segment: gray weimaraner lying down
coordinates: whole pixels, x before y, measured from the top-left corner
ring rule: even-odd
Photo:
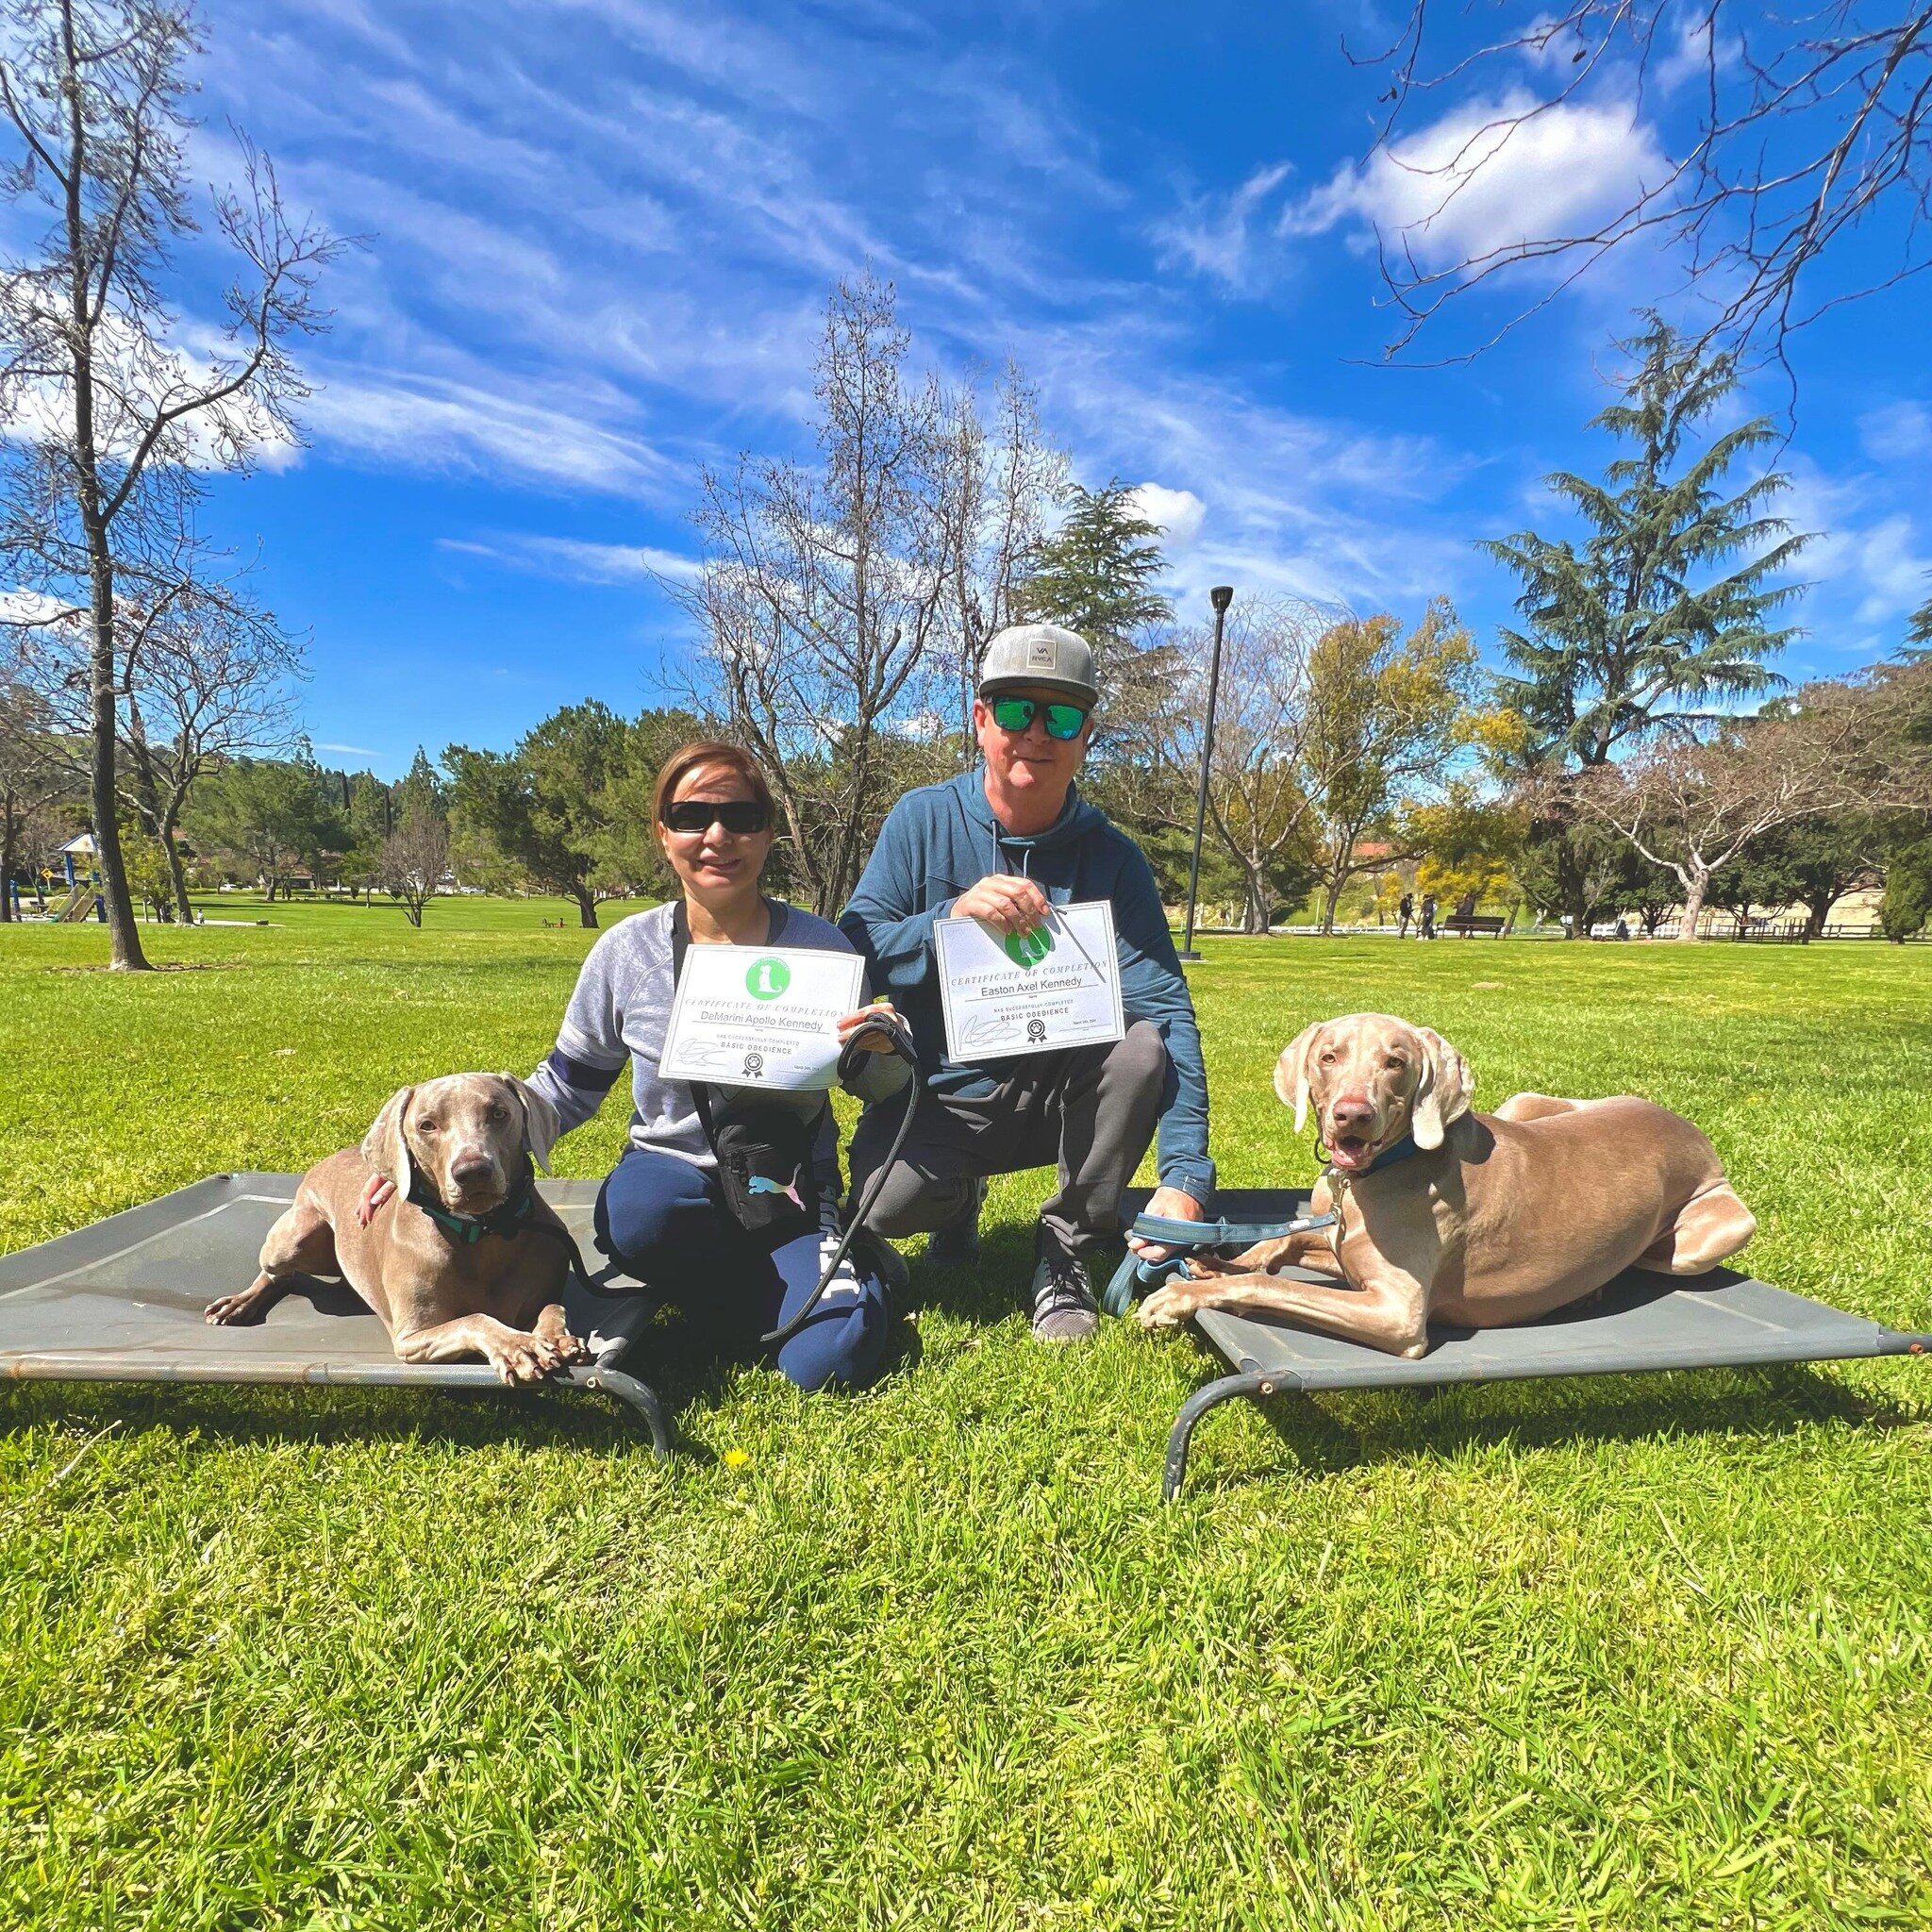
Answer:
[[[1138,1319],[1150,1329],[1174,1326],[1203,1308],[1267,1311],[1411,1359],[1425,1353],[1430,1318],[1478,1329],[1526,1322],[1592,1294],[1628,1267],[1686,1275],[1704,1273],[1745,1246],[1756,1221],[1728,1183],[1713,1145],[1692,1123],[1636,1096],[1579,1101],[1524,1092],[1508,1098],[1493,1115],[1470,1112],[1473,1081],[1462,1057],[1438,1034],[1388,1015],[1357,1014],[1308,1026],[1279,1057],[1274,1085],[1302,1129],[1311,1100],[1331,1165],[1312,1192],[1311,1213],[1338,1212],[1336,1227],[1264,1241],[1231,1259],[1202,1258],[1141,1303]],[[1338,1287],[1281,1279],[1270,1271],[1291,1264],[1338,1278]]]
[[[260,1274],[251,1288],[210,1304],[206,1320],[216,1324],[258,1323],[290,1291],[296,1276],[341,1275],[383,1321],[399,1360],[440,1363],[481,1355],[508,1384],[538,1381],[555,1369],[588,1357],[588,1349],[567,1329],[561,1297],[573,1252],[561,1223],[531,1186],[530,1159],[545,1167],[558,1124],[548,1102],[509,1074],[462,1074],[402,1089],[386,1103],[360,1146],[330,1155],[305,1174],[293,1204],[270,1230],[259,1256]],[[394,1191],[363,1224],[357,1207],[374,1171],[394,1183]]]

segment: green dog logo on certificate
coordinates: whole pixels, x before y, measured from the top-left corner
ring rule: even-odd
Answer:
[[[773,1000],[781,996],[791,985],[791,975],[789,968],[783,959],[767,956],[757,960],[747,974],[745,981],[746,988],[753,997],[761,1001]]]
[[[972,1062],[1120,1041],[1124,1025],[1111,906],[1101,901],[1054,907],[1047,924],[1022,935],[1006,934],[972,917],[937,920],[933,931],[948,1047],[953,1058]]]

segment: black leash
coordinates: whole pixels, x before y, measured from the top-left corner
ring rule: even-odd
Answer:
[[[910,1070],[902,1119],[887,1156],[877,1167],[857,1209],[845,1217],[846,1225],[810,1296],[790,1320],[759,1339],[763,1346],[778,1348],[802,1328],[832,1284],[844,1262],[854,1238],[867,1221],[887,1178],[899,1158],[914,1118],[923,1084],[908,1028],[897,1014],[879,1011],[868,1015],[847,1039],[839,1062],[839,1076],[843,1083],[856,1074],[867,1037],[882,1038]]]

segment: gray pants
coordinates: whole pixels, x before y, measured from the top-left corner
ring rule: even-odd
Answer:
[[[1082,1253],[1120,1232],[1122,1193],[1146,1151],[1167,1096],[1171,1065],[1158,1026],[1142,1020],[1132,1024],[1119,1043],[1061,1051],[1013,1063],[1015,1071],[990,1093],[976,1098],[924,1092],[907,1144],[881,1191],[868,1224],[891,1239],[937,1230],[969,1211],[979,1178],[1056,1164],[1059,1188],[1040,1211],[1043,1235],[1068,1253]],[[900,1122],[900,1103],[894,1098],[866,1110],[850,1146],[853,1197],[857,1197],[887,1155]]]

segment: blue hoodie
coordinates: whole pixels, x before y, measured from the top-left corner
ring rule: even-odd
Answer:
[[[840,926],[869,962],[872,985],[890,995],[913,1024],[924,1077],[933,1091],[984,1095],[1006,1074],[1006,1067],[956,1062],[945,1057],[942,1007],[933,957],[932,924],[950,913],[954,900],[980,879],[994,873],[1030,876],[1055,904],[1106,900],[1113,909],[1125,1018],[1157,1024],[1167,1048],[1171,1069],[1158,1128],[1158,1179],[1210,1208],[1215,1170],[1208,1150],[1208,1092],[1197,1024],[1151,869],[1138,846],[1073,788],[1058,820],[1042,833],[1018,838],[998,824],[977,769],[941,784],[912,790],[893,805]]]

